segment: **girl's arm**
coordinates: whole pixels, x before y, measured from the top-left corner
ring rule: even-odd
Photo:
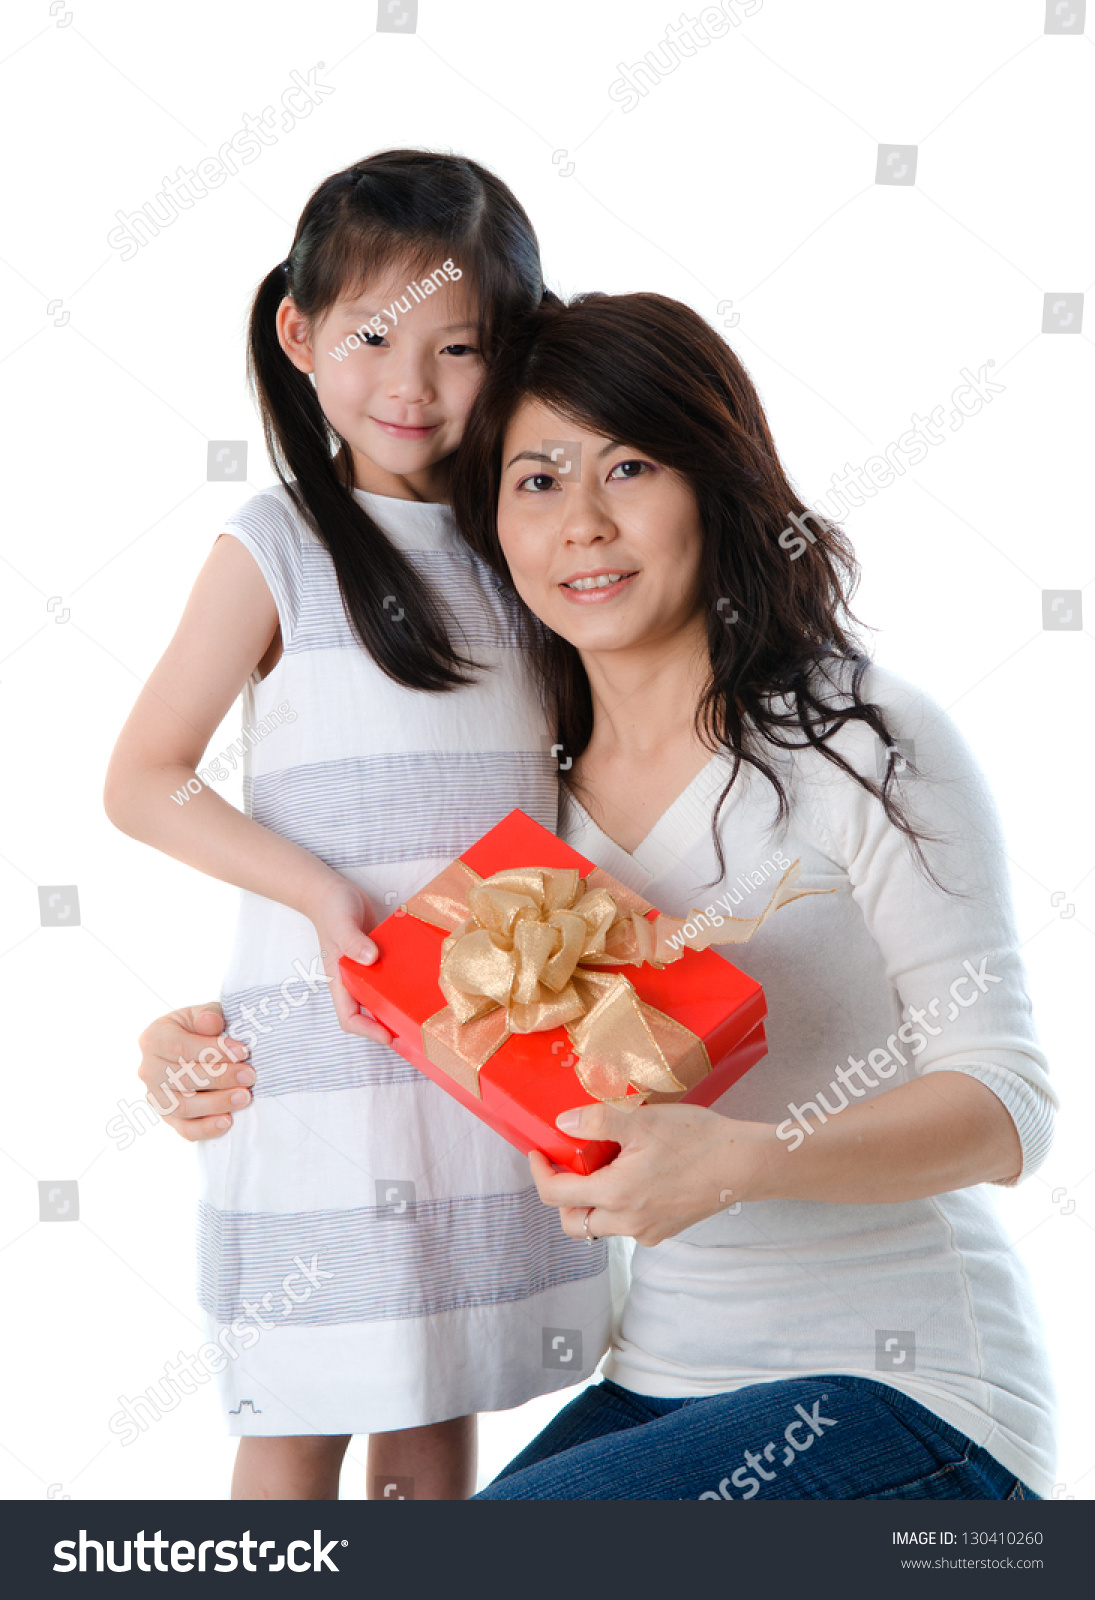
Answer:
[[[309,851],[252,820],[205,785],[182,806],[172,797],[195,777],[211,738],[272,643],[279,625],[275,601],[255,559],[237,538],[221,535],[200,573],[172,641],[150,676],[120,734],[108,768],[103,800],[108,817],[120,830],[209,875],[285,905],[308,917],[318,928],[339,1022],[346,1029],[387,1043],[391,1035],[366,1019],[337,981],[337,954],[346,953],[365,963],[375,958],[375,947],[361,930],[375,919],[362,892]]]

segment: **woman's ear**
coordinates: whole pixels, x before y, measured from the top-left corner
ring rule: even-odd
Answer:
[[[315,369],[311,324],[288,295],[282,300],[276,315],[276,328],[279,341],[283,349],[295,366],[304,373],[312,373]]]

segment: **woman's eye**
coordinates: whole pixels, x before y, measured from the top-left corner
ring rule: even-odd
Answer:
[[[474,354],[479,354],[477,348],[466,344],[454,344],[444,347],[443,353],[449,353],[457,355]]]
[[[541,493],[551,489],[555,485],[555,480],[551,475],[544,473],[537,473],[523,479],[516,485],[517,491],[529,489],[534,493]]]
[[[616,464],[609,475],[610,479],[620,473],[622,478],[628,479],[639,475],[650,468],[650,464],[644,461],[635,459],[630,459]]]
[[[364,341],[367,346],[374,347],[384,343],[383,337],[374,332],[365,335]]]

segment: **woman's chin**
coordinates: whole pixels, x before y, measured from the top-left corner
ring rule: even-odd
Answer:
[[[582,652],[616,651],[641,646],[652,634],[653,630],[636,624],[636,619],[604,612],[584,612],[577,614],[569,607],[564,607],[561,616],[557,608],[549,625],[553,631]]]

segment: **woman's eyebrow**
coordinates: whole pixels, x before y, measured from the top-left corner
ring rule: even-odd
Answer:
[[[516,461],[529,460],[544,462],[550,465],[555,464],[551,456],[540,452],[524,451],[515,455],[505,466],[503,470],[508,470]],[[597,459],[601,459],[615,449],[624,447],[621,441],[610,440],[597,454]]]

